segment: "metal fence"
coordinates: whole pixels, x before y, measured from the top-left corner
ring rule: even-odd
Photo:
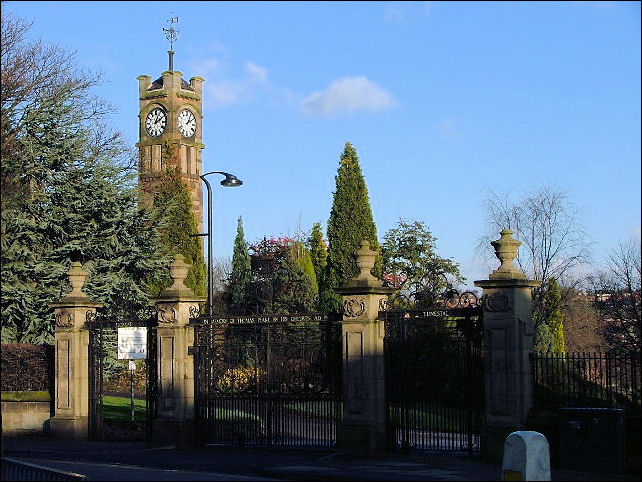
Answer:
[[[10,458],[2,457],[1,462],[1,479],[4,481],[83,481],[87,480],[85,475],[64,471],[47,467]]]
[[[152,441],[152,424],[158,413],[157,330],[157,322],[155,316],[140,320],[116,320],[95,318],[88,323],[89,337],[89,438],[95,440],[129,440],[145,438],[150,445]],[[112,413],[111,420],[105,420],[105,409],[104,402],[107,365],[111,363],[113,372],[126,370],[125,360],[117,360],[118,350],[118,329],[125,327],[143,327],[147,329],[145,369],[146,373],[145,393],[146,397],[145,406],[145,421],[140,423],[128,420],[119,420],[119,413]]]
[[[467,308],[409,311],[389,311],[381,314],[385,321],[386,334],[384,339],[385,357],[388,441],[392,448],[444,451],[467,452],[471,454],[479,451],[481,421],[484,409],[484,391],[481,308],[476,305]]]
[[[196,431],[201,444],[280,446],[323,448],[335,446],[337,427],[342,415],[341,325],[326,315],[271,315],[261,316],[193,319],[195,330],[194,346]]]
[[[639,415],[641,404],[641,375],[640,352],[574,353],[562,353],[546,352],[532,353],[530,357],[533,380],[535,406],[539,408],[555,409],[565,407],[623,408],[628,413]]]

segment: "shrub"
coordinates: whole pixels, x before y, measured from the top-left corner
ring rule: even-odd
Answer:
[[[217,389],[222,392],[229,393],[235,393],[254,389],[259,382],[264,377],[265,373],[261,368],[255,367],[238,367],[236,368],[229,368],[217,381]]]
[[[1,348],[1,391],[52,391],[54,380],[54,356],[53,345],[39,345],[16,343],[2,343]]]

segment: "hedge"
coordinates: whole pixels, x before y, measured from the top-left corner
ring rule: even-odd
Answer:
[[[54,354],[53,345],[40,345],[13,343],[2,343],[1,348],[1,391],[52,391],[54,380]]]

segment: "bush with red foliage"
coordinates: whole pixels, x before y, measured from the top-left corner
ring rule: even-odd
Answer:
[[[54,380],[54,353],[52,345],[39,345],[19,343],[2,343],[1,348],[1,391],[52,391]]]

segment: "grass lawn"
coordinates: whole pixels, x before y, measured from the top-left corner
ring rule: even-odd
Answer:
[[[106,395],[102,397],[103,405],[103,419],[108,420],[131,421],[131,400],[129,397],[107,396]],[[146,421],[146,400],[142,399],[134,399],[134,407],[135,421]]]
[[[257,415],[239,410],[233,410],[217,408],[213,411],[212,415],[212,419],[219,421],[231,422],[254,423],[261,423],[261,418]]]
[[[393,405],[389,407],[390,411],[389,417],[397,426],[420,430],[430,430],[446,432],[463,432],[467,430],[467,413],[465,409],[456,407],[450,407],[435,403],[423,407],[413,408],[408,407],[403,410],[402,407]],[[473,413],[473,425],[479,424],[480,416]]]
[[[286,405],[293,412],[318,417],[324,417],[341,419],[343,415],[343,402],[335,401],[301,401],[297,402],[293,402]]]

